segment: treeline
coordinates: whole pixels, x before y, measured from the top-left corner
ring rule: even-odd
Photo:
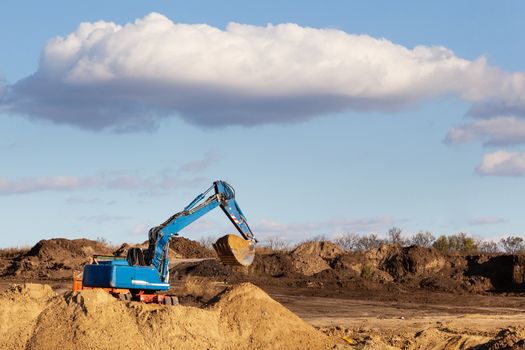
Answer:
[[[480,239],[461,232],[456,234],[435,236],[434,234],[428,231],[422,231],[407,237],[402,234],[402,230],[396,227],[392,227],[386,234],[386,238],[382,238],[376,234],[372,233],[366,234],[348,233],[344,233],[337,235],[332,240],[322,235],[307,240],[314,241],[330,240],[342,248],[348,251],[364,251],[380,247],[385,244],[398,244],[402,246],[407,246],[416,245],[422,247],[432,247],[444,253],[457,253],[470,254],[483,253],[494,254],[499,253],[516,254],[525,253],[525,242],[522,237],[510,235],[497,241]],[[265,247],[271,251],[284,251],[292,249],[293,245],[289,242],[277,236],[271,236],[262,242]]]
[[[437,237],[429,231],[421,231],[409,237],[403,237],[401,229],[394,227],[388,231],[386,239],[379,238],[376,234],[371,234],[359,235],[354,233],[342,234],[339,235],[332,241],[346,250],[352,250],[357,251],[377,248],[384,244],[398,244],[402,246],[408,246],[415,245],[423,247],[432,247],[444,253],[464,253],[468,254],[481,253],[503,253],[512,254],[525,253],[525,242],[523,238],[518,236],[508,236],[497,241],[476,238],[462,232],[450,235],[441,235]]]

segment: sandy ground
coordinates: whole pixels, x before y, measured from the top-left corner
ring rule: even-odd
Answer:
[[[315,327],[330,327],[341,326],[352,329],[361,329],[366,328],[376,331],[392,333],[400,333],[404,331],[416,331],[432,327],[452,329],[456,332],[461,333],[484,334],[492,336],[501,329],[513,326],[525,325],[525,308],[505,307],[460,307],[452,305],[420,303],[386,302],[373,300],[343,299],[324,297],[299,297],[291,295],[270,293],[270,295],[304,320]],[[488,295],[487,299],[493,300],[495,298]],[[468,295],[461,298],[469,298]]]

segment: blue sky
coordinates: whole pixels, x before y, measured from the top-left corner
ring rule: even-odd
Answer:
[[[0,246],[34,244],[38,239],[56,237],[103,237],[114,243],[144,241],[148,229],[178,211],[216,179],[228,180],[236,189],[239,202],[257,236],[262,238],[274,235],[293,241],[319,234],[331,236],[343,232],[383,232],[396,225],[409,234],[425,229],[441,235],[464,231],[481,237],[496,238],[506,234],[522,234],[525,220],[520,213],[525,171],[524,82],[525,43],[522,2],[424,2],[272,1],[163,1],[92,1],[87,3],[6,1],[0,6],[0,83],[0,214]],[[219,210],[182,232],[191,238],[233,232]],[[77,29],[82,22],[90,23],[88,30],[105,37],[94,45]],[[71,44],[84,48],[71,55]],[[75,33],[70,41],[55,39]]]

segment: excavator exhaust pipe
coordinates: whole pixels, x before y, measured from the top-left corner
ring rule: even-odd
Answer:
[[[213,245],[213,247],[217,253],[219,258],[223,264],[233,266],[248,266],[252,264],[255,256],[255,245],[253,241],[244,239],[236,235],[228,234],[218,239]]]

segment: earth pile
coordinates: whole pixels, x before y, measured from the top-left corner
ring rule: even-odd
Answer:
[[[205,246],[198,242],[188,239],[184,237],[173,237],[170,241],[169,245],[171,250],[182,258],[213,258],[217,256],[214,250],[206,248]]]
[[[84,264],[89,263],[94,254],[112,254],[111,248],[101,242],[85,239],[76,239],[72,240],[60,238],[46,240],[41,240],[26,253],[14,258],[8,267],[3,271],[2,275],[7,277],[11,276],[23,279],[29,279],[48,278],[52,279],[71,278],[72,274],[72,270],[81,268]]]
[[[0,295],[1,320],[15,319],[8,325],[3,323],[0,329],[0,348],[11,349],[68,349],[79,348],[96,350],[107,349],[254,349],[331,349],[334,343],[327,336],[313,328],[252,284],[246,283],[232,287],[214,298],[213,302],[202,308],[179,306],[149,305],[141,303],[120,301],[101,290],[91,290],[54,295],[47,286],[41,287],[27,285]]]

